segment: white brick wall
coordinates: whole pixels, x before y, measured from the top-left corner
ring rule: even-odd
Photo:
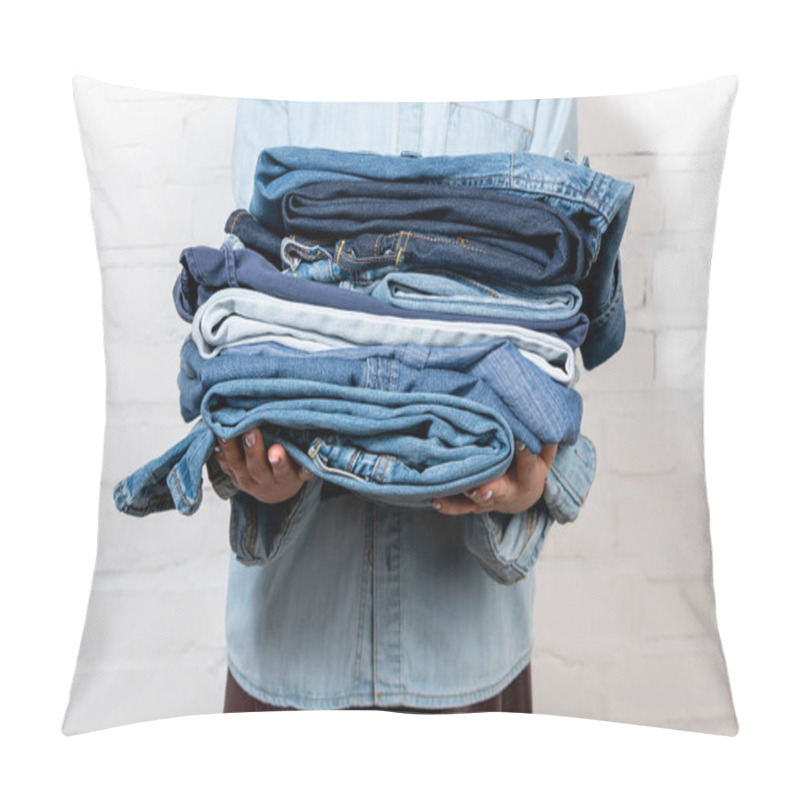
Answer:
[[[113,482],[161,452],[189,430],[178,414],[178,352],[191,327],[176,316],[171,293],[179,268],[180,250],[191,244],[220,244],[226,217],[233,207],[230,165],[236,102],[228,99],[158,94],[82,81],[77,110],[82,128],[97,131],[97,137],[83,137],[102,275],[107,379],[107,417],[100,499],[98,553],[94,581],[65,730],[83,730],[176,715],[212,712],[221,708],[225,669],[224,616],[228,555],[228,508],[207,485],[202,508],[189,519],[174,513],[135,519],[117,512],[111,499]]]
[[[580,146],[595,168],[635,182],[636,192],[623,247],[623,279],[629,327],[624,348],[608,363],[580,378],[585,401],[584,430],[598,447],[598,475],[580,519],[573,525],[553,528],[538,568],[535,616],[534,701],[536,711],[729,733],[734,724],[709,582],[711,559],[703,469],[702,386],[708,270],[722,142],[717,126],[695,122],[724,116],[723,91],[707,86],[613,99],[593,98],[579,103]],[[103,284],[108,399],[98,554],[93,590],[65,730],[84,730],[173,715],[210,712],[221,708],[225,666],[223,615],[228,546],[226,506],[208,489],[200,512],[188,519],[173,513],[134,520],[116,512],[110,500],[112,482],[172,444],[186,430],[177,413],[177,353],[189,327],[177,318],[170,298],[181,249],[190,244],[218,244],[233,201],[229,179],[235,100],[138,92],[84,80],[77,109],[84,128],[100,132],[85,143]]]
[[[618,98],[594,98],[579,101],[579,147],[595,168],[634,182],[636,189],[622,250],[628,330],[623,349],[607,364],[580,378],[585,404],[584,430],[598,445],[598,475],[582,515],[570,529],[555,529],[539,563],[535,622],[534,695],[537,711],[729,733],[735,724],[715,619],[707,503],[703,470],[703,378],[708,279],[719,175],[725,142],[719,121],[727,118],[727,100],[717,83],[692,88]]]

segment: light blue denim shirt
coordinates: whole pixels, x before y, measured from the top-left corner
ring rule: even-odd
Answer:
[[[255,698],[274,705],[313,708],[364,706],[452,707],[477,702],[504,689],[531,658],[534,579],[531,569],[554,518],[565,523],[576,517],[594,473],[594,448],[581,437],[576,458],[555,461],[543,497],[551,514],[542,514],[542,502],[524,514],[444,517],[432,510],[384,505],[347,493],[337,493],[317,478],[310,481],[292,501],[269,507],[229,488],[211,460],[208,471],[219,493],[231,497],[231,537],[238,558],[231,559],[226,622],[229,667],[238,683]],[[304,103],[240,101],[235,135],[233,171],[235,199],[240,208],[249,205],[257,157],[263,148],[286,144],[394,154],[411,151],[424,155],[527,151],[560,157],[577,154],[576,109],[572,100],[457,103]]]

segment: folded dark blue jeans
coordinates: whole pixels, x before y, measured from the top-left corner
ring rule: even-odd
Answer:
[[[530,285],[576,283],[585,277],[589,262],[586,244],[573,220],[553,207],[534,198],[460,186],[367,180],[363,181],[332,181],[306,185],[283,196],[283,231],[309,240],[339,242],[331,248],[338,258],[344,256],[350,269],[385,265],[386,269],[400,268],[415,269],[438,268],[500,283],[521,282]]]
[[[354,310],[377,315],[414,319],[458,321],[466,323],[494,321],[491,317],[415,311],[390,306],[366,294],[312,281],[303,280],[278,271],[258,253],[247,248],[234,248],[228,242],[218,249],[204,246],[188,248],[183,251],[180,258],[182,270],[174,286],[173,297],[178,313],[184,320],[191,321],[198,308],[220,289],[234,287],[249,289],[287,300],[292,300],[314,305]],[[537,320],[529,318],[503,318],[505,323],[558,336],[572,348],[577,348],[586,336],[589,321],[581,312],[565,319],[555,320]]]
[[[625,322],[619,251],[634,190],[632,185],[573,162],[527,153],[487,153],[457,156],[408,157],[286,146],[262,150],[257,163],[250,212],[264,226],[274,231],[283,225],[282,200],[289,193],[307,185],[327,181],[394,181],[488,189],[504,193],[521,194],[544,202],[570,218],[580,231],[590,254],[586,277],[577,285],[585,299],[583,309],[590,321],[586,340],[581,347],[584,365],[590,369],[603,362],[619,349],[624,338]]]

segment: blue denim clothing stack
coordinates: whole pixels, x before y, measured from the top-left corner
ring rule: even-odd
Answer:
[[[633,187],[573,163],[529,154],[415,158],[285,147],[260,154],[250,212],[234,211],[225,227],[231,236],[220,248],[187,247],[173,292],[177,313],[194,324],[182,351],[179,381],[183,419],[201,419],[183,440],[117,485],[114,499],[119,509],[138,516],[174,507],[183,514],[195,513],[202,499],[202,467],[212,456],[216,436],[230,439],[258,426],[268,444],[279,442],[296,461],[325,482],[389,504],[424,506],[428,500],[469,490],[506,472],[513,459],[516,440],[538,453],[544,444],[559,444],[556,469],[594,462],[591,444],[579,437],[582,402],[575,389],[575,348],[582,346],[591,366],[603,362],[620,346],[624,328],[618,249]],[[546,517],[572,518],[546,502],[565,494],[550,490],[541,501]],[[257,561],[256,548],[236,548],[242,560]],[[590,317],[582,310],[585,294],[594,299]],[[584,468],[584,497],[594,474]]]
[[[479,470],[503,469],[513,439],[572,438],[580,418],[575,382],[575,347],[589,369],[611,355],[625,333],[617,254],[633,187],[561,158],[577,148],[575,102],[566,100],[459,103],[281,103],[243,99],[238,106],[233,155],[234,194],[240,210],[231,215],[225,247],[186,249],[174,298],[180,315],[194,325],[181,356],[181,411],[186,420],[201,416],[192,435],[121,483],[115,494],[121,509],[138,514],[175,507],[189,514],[199,505],[202,468],[217,434],[232,436],[263,418],[296,459],[318,471],[294,499],[274,505],[259,502],[230,483],[211,456],[206,465],[216,493],[230,500],[231,559],[226,614],[227,664],[238,685],[263,703],[300,708],[384,707],[447,708],[480,701],[500,691],[531,661],[534,566],[553,521],[570,522],[580,513],[595,471],[595,449],[585,436],[559,445],[539,503],[519,514],[481,513],[449,518],[404,496],[388,503],[342,487],[360,478],[391,475],[397,488],[417,490],[399,462],[388,458],[390,447],[424,460],[432,480],[453,481],[462,460]],[[476,221],[462,212],[477,199],[534,199],[549,207],[521,242],[508,235],[508,220],[489,212]],[[350,451],[330,435],[297,434],[296,423],[329,424],[333,416],[351,439]],[[406,194],[354,195],[371,181],[390,182]],[[384,424],[380,452],[371,452],[360,437],[375,435],[374,419]],[[346,460],[344,474],[318,470],[340,455]],[[400,152],[407,147],[424,151],[429,157],[371,155]],[[544,283],[527,281],[526,257]],[[369,227],[380,217],[369,208],[379,199],[382,230]],[[401,199],[411,212],[396,226]],[[421,227],[431,214],[442,227]],[[285,302],[303,313],[287,317]],[[424,337],[404,344],[402,334]],[[500,283],[489,265],[505,273]]]

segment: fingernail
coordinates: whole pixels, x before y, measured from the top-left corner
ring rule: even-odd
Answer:
[[[493,495],[493,490],[489,490],[479,496],[479,502],[484,503],[491,499]]]
[[[281,461],[281,459],[279,455],[271,454],[272,453],[268,454],[268,459],[271,465],[278,465]]]
[[[437,510],[441,510],[441,503],[436,500],[431,500],[430,503],[433,508]]]
[[[220,453],[222,452],[222,448],[218,445],[215,445],[214,448],[214,452],[216,453]]]
[[[474,489],[470,491],[465,493],[467,497],[471,500],[476,500],[478,491],[477,489]]]
[[[255,432],[250,432],[244,436],[244,440],[245,444],[248,448],[252,448],[255,443]]]
[[[527,449],[527,447],[524,442],[518,440],[517,445],[517,449],[521,451],[523,451]]]

